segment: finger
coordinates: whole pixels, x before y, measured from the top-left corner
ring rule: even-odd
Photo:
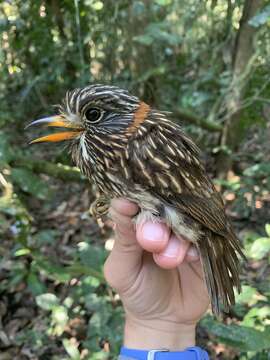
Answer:
[[[190,246],[190,242],[189,242],[182,238],[178,237],[178,239],[173,233],[172,235],[169,239],[168,243],[164,250],[160,252],[153,255],[153,257],[156,263],[161,267],[165,269],[172,269],[178,267],[184,260],[186,256]]]
[[[136,204],[125,199],[120,198],[116,198],[111,200],[111,208],[112,208],[118,212],[120,214],[133,217],[138,211],[138,207]]]
[[[137,226],[137,238],[138,242],[144,250],[155,253],[160,252],[164,250],[168,244],[170,233],[171,232],[167,225],[163,223],[155,223],[147,221]]]
[[[136,244],[135,227],[132,221],[132,217],[138,212],[138,206],[135,204],[125,199],[113,199],[111,202],[111,206],[109,210],[110,219],[111,218],[115,225],[114,226],[115,232],[117,236],[118,243],[127,246],[128,243],[132,244]]]
[[[104,274],[107,281],[113,288],[120,292],[131,285],[138,273],[138,269],[140,268],[142,257],[142,249],[137,242],[136,236],[135,227],[132,221],[132,216],[136,214],[138,208],[135,204],[123,199],[119,199],[115,200],[112,200],[111,206],[109,211],[112,219],[115,223],[115,241],[114,246],[104,265]]]

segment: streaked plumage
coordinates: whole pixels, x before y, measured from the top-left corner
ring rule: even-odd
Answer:
[[[220,303],[223,303],[225,311],[234,303],[233,286],[240,290],[238,254],[242,255],[240,244],[225,213],[223,201],[208,176],[201,162],[199,149],[177,124],[170,121],[167,114],[157,111],[124,90],[113,86],[93,85],[68,92],[64,104],[60,110],[63,121],[68,123],[70,128],[79,126],[80,131],[72,137],[70,149],[74,162],[88,178],[96,184],[100,193],[107,198],[124,197],[137,203],[142,208],[135,221],[150,219],[157,221],[165,221],[173,230],[175,234],[183,236],[193,242],[199,250],[204,269],[206,281],[212,304],[212,308],[215,313],[220,313]],[[101,115],[99,120],[91,121],[91,112],[96,116]],[[90,120],[86,118],[86,114],[90,114]],[[102,211],[106,210],[102,201]],[[42,138],[35,141],[43,141]]]

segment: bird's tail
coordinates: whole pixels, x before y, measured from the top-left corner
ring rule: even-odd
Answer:
[[[204,271],[206,283],[211,300],[212,312],[218,316],[222,311],[221,304],[223,304],[223,311],[228,312],[230,307],[235,304],[234,287],[240,292],[241,288],[239,276],[239,260],[237,254],[245,257],[242,251],[238,240],[233,231],[229,231],[228,236],[226,238],[220,235],[216,234],[209,230],[205,232],[205,236],[199,243],[199,250]]]

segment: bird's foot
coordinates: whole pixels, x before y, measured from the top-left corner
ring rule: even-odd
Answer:
[[[90,209],[90,213],[94,218],[98,219],[106,215],[107,215],[110,205],[110,200],[108,197],[104,196],[100,196],[91,204]]]

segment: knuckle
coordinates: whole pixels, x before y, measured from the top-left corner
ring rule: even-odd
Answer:
[[[117,238],[122,239],[128,238],[132,236],[135,236],[135,232],[134,229],[133,224],[116,224],[115,227],[115,233]]]

